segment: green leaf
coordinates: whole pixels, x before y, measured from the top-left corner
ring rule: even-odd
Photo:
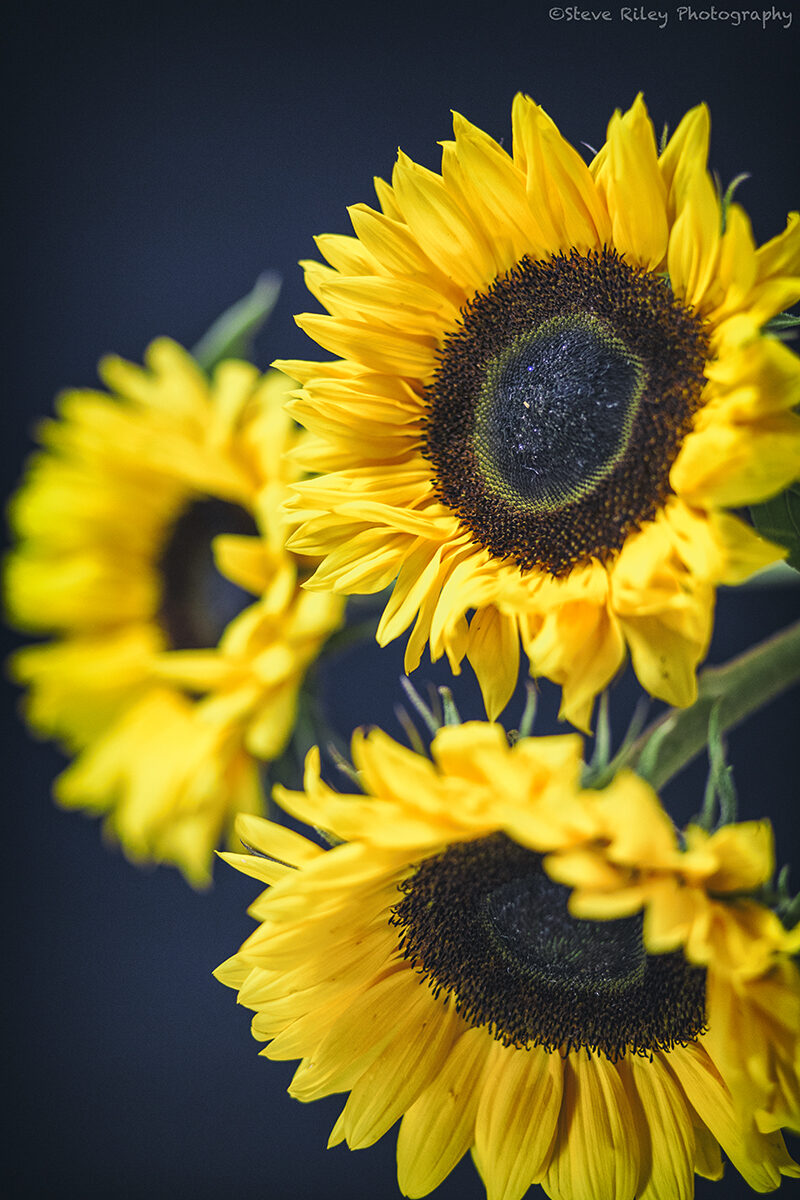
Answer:
[[[271,272],[265,272],[257,280],[252,291],[229,308],[217,319],[192,349],[192,355],[205,371],[209,372],[220,362],[228,358],[250,359],[253,339],[269,317],[275,305],[281,286],[280,276]]]
[[[770,334],[777,335],[800,326],[800,315],[789,313],[782,313],[775,316],[763,326],[763,332]]]
[[[761,535],[783,546],[789,551],[786,562],[797,571],[800,571],[800,482],[771,499],[749,509],[755,526]]]

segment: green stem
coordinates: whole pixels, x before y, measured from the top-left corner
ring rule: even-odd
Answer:
[[[800,621],[721,666],[707,668],[698,676],[698,698],[690,708],[671,709],[652,724],[633,743],[624,758],[627,764],[659,790],[708,746],[710,714],[716,705],[720,733],[729,730],[800,680]]]

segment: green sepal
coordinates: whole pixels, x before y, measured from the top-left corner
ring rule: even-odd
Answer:
[[[749,173],[741,173],[732,180],[723,194],[721,188],[721,184],[718,176],[715,176],[718,190],[720,194],[721,222],[721,233],[725,232],[727,224],[727,215],[735,194],[739,186],[750,177]]]
[[[526,699],[517,734],[518,738],[532,736],[536,716],[538,695],[535,682],[531,681],[526,681]]]
[[[360,792],[364,791],[360,777],[354,766],[346,756],[333,741],[327,743],[326,753],[341,774]]]
[[[762,536],[786,548],[788,552],[786,561],[795,571],[800,571],[800,483],[796,483],[774,497],[758,505],[751,507],[750,512],[755,527]]]
[[[732,769],[727,763],[721,724],[722,704],[721,699],[717,699],[711,708],[708,724],[708,747],[709,769],[702,811],[692,819],[692,824],[698,825],[709,832],[736,820],[737,806],[737,799]]]
[[[193,358],[209,374],[219,362],[230,358],[250,360],[253,340],[265,323],[273,310],[280,291],[281,281],[277,273],[265,272],[257,280],[252,290],[229,308],[216,320],[192,349]]]
[[[789,887],[789,878],[790,868],[787,863],[781,870],[778,876],[775,892],[774,903],[775,911],[787,929],[793,929],[800,920],[800,893],[792,896]]]
[[[618,770],[626,765],[629,756],[643,728],[649,708],[649,701],[646,697],[640,700],[635,709],[621,743],[616,752],[611,753],[611,732],[608,707],[608,691],[601,695],[598,711],[594,746],[591,760],[583,766],[582,787],[600,791],[608,786],[614,778]]]
[[[663,126],[659,142],[659,156],[664,154],[669,138],[669,127],[668,122],[665,122]]]
[[[462,719],[457,709],[450,687],[428,685],[430,704],[426,704],[407,676],[401,676],[400,682],[407,699],[429,733],[434,738],[442,727],[462,724]],[[395,706],[395,712],[414,748],[419,753],[418,746],[422,746],[422,753],[428,753],[414,726],[410,716],[401,706]]]
[[[461,725],[462,721],[454,700],[450,687],[440,686],[438,690],[441,701],[442,709],[443,722],[445,726]]]

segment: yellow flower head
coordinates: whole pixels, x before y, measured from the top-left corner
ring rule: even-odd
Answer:
[[[426,644],[457,673],[465,655],[476,671],[491,719],[503,709],[516,683],[520,641],[533,671],[563,687],[562,716],[586,728],[594,699],[630,655],[641,684],[653,695],[681,706],[694,700],[696,666],[707,652],[716,586],[737,583],[782,554],[727,509],[762,501],[800,476],[800,363],[785,345],[762,331],[766,321],[800,297],[800,223],[793,213],[785,232],[757,250],[745,212],[733,203],[724,214],[706,165],[710,119],[704,105],[688,112],[660,154],[643,99],[610,120],[607,141],[589,167],[538,105],[519,94],[513,104],[511,153],[456,113],[453,140],[444,142],[440,175],[399,156],[390,185],[376,181],[380,211],[359,203],[349,210],[356,237],[320,236],[317,246],[331,265],[305,264],[308,287],[331,314],[299,316],[300,326],[341,360],[282,364],[303,386],[290,410],[314,435],[303,461],[320,477],[300,484],[290,505],[296,549],[325,556],[309,586],[373,593],[395,582],[376,636],[383,645],[413,625],[406,652],[406,670],[416,667]]]
[[[428,1194],[470,1150],[492,1200],[518,1200],[537,1182],[552,1200],[651,1200],[692,1197],[694,1173],[716,1180],[723,1172],[721,1148],[754,1189],[767,1192],[800,1171],[787,1154],[779,1127],[797,1093],[797,979],[781,946],[756,979],[749,945],[736,997],[752,998],[746,1038],[731,1006],[729,976],[717,992],[713,956],[694,961],[679,948],[651,953],[638,905],[613,920],[574,917],[567,908],[568,890],[552,878],[554,863],[600,848],[598,794],[581,789],[581,743],[577,735],[521,739],[511,748],[498,725],[473,723],[441,729],[431,744],[432,761],[401,747],[379,731],[353,738],[353,759],[363,794],[337,795],[320,778],[318,754],[310,755],[303,794],[276,789],[276,799],[296,818],[327,830],[338,843],[329,850],[278,824],[243,816],[237,830],[252,854],[225,855],[238,868],[271,885],[250,910],[261,925],[217,974],[255,1014],[252,1029],[270,1059],[301,1059],[289,1092],[304,1102],[338,1092],[350,1093],[328,1143],[369,1147],[401,1119],[397,1147],[399,1188],[411,1198]],[[647,783],[625,773],[601,794],[616,811],[652,797]],[[717,853],[717,872],[726,873],[726,853]],[[756,1096],[757,1117],[745,1109],[749,1096]],[[661,815],[651,833],[658,841]]]
[[[800,973],[790,957],[800,951],[800,926],[788,932],[773,911],[758,900],[754,894],[771,883],[775,868],[771,825],[767,821],[727,824],[712,833],[692,825],[680,836],[650,789],[632,774],[617,777],[617,791],[596,793],[591,803],[596,824],[592,840],[546,858],[545,869],[553,879],[573,888],[568,909],[577,919],[614,920],[641,912],[643,944],[649,953],[662,954],[678,951],[706,972],[707,1031],[700,1039],[735,1098],[740,1115],[752,1118],[765,1133],[786,1126],[800,1130]]]
[[[5,566],[6,605],[12,621],[24,629],[54,635],[54,641],[21,649],[12,662],[14,673],[29,688],[25,712],[34,730],[60,739],[78,758],[55,783],[60,802],[107,814],[107,827],[133,858],[175,863],[195,885],[208,881],[213,848],[237,811],[260,812],[262,799],[256,759],[275,759],[292,733],[297,693],[307,667],[341,619],[342,599],[301,589],[306,563],[287,549],[282,505],[300,470],[283,456],[297,445],[298,432],[282,406],[290,381],[276,370],[263,377],[244,361],[223,361],[209,380],[179,345],[162,338],[149,347],[144,368],[110,357],[99,368],[111,392],[71,391],[60,397],[58,416],[40,427],[43,449],[32,458],[26,480],[11,502],[10,517],[18,541]]]

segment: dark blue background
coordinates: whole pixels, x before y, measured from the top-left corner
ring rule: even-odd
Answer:
[[[672,3],[667,29],[641,22],[590,24],[552,22],[544,4],[486,5],[482,10],[452,5],[162,5],[31,4],[6,18],[7,230],[10,234],[4,399],[9,425],[3,464],[10,488],[30,445],[26,432],[60,387],[92,385],[98,356],[112,350],[138,360],[151,337],[168,333],[188,345],[269,266],[286,279],[279,310],[258,349],[262,366],[274,355],[323,357],[294,326],[291,315],[310,306],[295,261],[314,254],[313,233],[349,231],[345,205],[372,198],[372,174],[389,175],[397,145],[428,166],[438,166],[437,140],[448,137],[451,107],[508,142],[510,99],[519,88],[534,94],[574,142],[602,143],[609,113],[643,89],[658,128],[704,98],[713,115],[712,159],[724,182],[743,170],[753,175],[740,192],[761,241],[783,228],[786,211],[800,202],[795,146],[799,15],[784,29],[679,21]],[[257,885],[221,865],[213,891],[197,896],[173,870],[138,871],[102,848],[96,823],[54,809],[47,792],[61,761],[54,750],[32,743],[11,711],[5,724],[6,823],[3,849],[9,1110],[5,1119],[11,1196],[197,1200],[396,1195],[393,1134],[368,1152],[324,1151],[338,1100],[303,1107],[284,1095],[292,1067],[258,1059],[245,1014],[209,973],[253,927],[243,912]],[[730,742],[745,816],[773,815],[784,860],[795,842],[797,690],[738,730]],[[402,650],[367,647],[338,664],[325,685],[335,724],[344,735],[360,722],[379,722],[393,733]],[[796,616],[800,592],[790,589],[722,595],[711,659],[718,662]],[[675,811],[686,817],[698,804],[705,770],[698,763],[669,792]],[[442,1198],[483,1194],[468,1161],[438,1193]],[[456,690],[465,715],[480,715],[474,687],[465,675]],[[615,692],[614,712],[621,723],[637,693],[628,679]],[[732,1174],[717,1191],[700,1181],[697,1195],[751,1195]],[[553,691],[545,688],[543,730],[553,725]]]

